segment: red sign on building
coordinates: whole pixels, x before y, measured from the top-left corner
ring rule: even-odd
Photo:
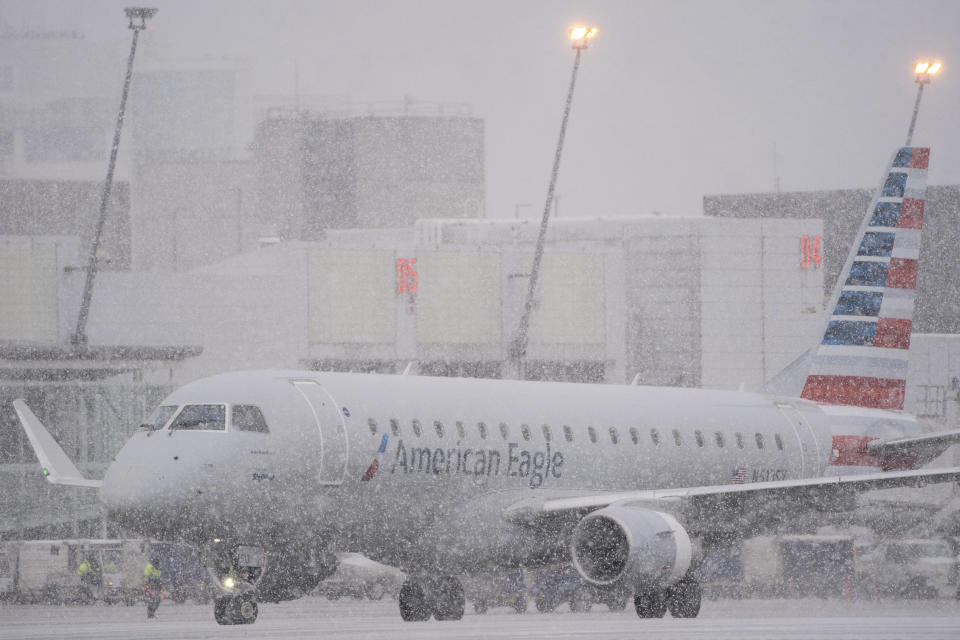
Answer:
[[[414,266],[417,260],[416,258],[405,259],[403,258],[397,258],[397,293],[416,293],[418,286],[418,277]]]
[[[814,236],[802,235],[800,245],[801,253],[801,267],[804,269],[821,267],[820,236]]]

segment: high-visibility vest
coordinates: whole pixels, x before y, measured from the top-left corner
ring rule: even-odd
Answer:
[[[152,563],[148,563],[145,567],[143,573],[144,579],[148,580],[152,577],[160,577],[161,573],[158,569],[153,566]]]
[[[79,566],[77,570],[77,574],[81,577],[88,573],[92,570],[90,563],[85,559]]]

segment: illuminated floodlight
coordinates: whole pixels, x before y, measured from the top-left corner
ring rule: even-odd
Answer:
[[[918,86],[916,99],[906,139],[906,146],[910,146],[915,128],[924,86],[930,83],[933,75],[937,74],[942,68],[942,63],[939,61],[933,61],[921,60],[914,65],[915,81]]]
[[[570,36],[573,48],[578,49],[583,49],[587,48],[587,41],[597,36],[599,30],[595,27],[577,26],[570,29]]]
[[[939,72],[942,68],[942,63],[938,61],[931,62],[929,61],[920,61],[915,64],[914,71],[916,78],[916,82],[920,84],[927,84],[931,81],[931,77]]]

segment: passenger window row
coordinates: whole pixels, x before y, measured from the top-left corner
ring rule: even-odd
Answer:
[[[716,430],[713,435],[716,448],[724,448],[726,444],[724,433]],[[652,427],[648,432],[653,446],[660,446],[661,438],[658,429]],[[702,430],[694,430],[694,439],[698,447],[702,448],[707,444]],[[530,441],[532,432],[528,424],[520,424],[521,437],[526,441]],[[389,421],[391,431],[394,436],[399,436],[401,432],[399,421],[392,417]],[[574,442],[573,429],[568,425],[562,425],[564,439],[568,442]],[[610,427],[608,431],[611,443],[615,445],[621,441],[616,427]],[[632,443],[637,446],[640,442],[640,435],[637,428],[629,427],[629,433]],[[683,446],[683,439],[679,429],[672,429],[672,435],[675,446]],[[745,440],[742,432],[735,432],[734,437],[736,445],[739,449],[745,449]],[[488,432],[486,422],[477,422],[477,429],[481,439],[486,439]],[[543,424],[541,428],[545,442],[552,442],[552,432],[549,425]],[[597,431],[593,426],[587,426],[588,439],[593,443],[599,442]],[[510,436],[509,426],[501,421],[499,431],[503,440],[509,440]],[[422,433],[422,423],[414,418],[411,423],[414,434],[419,438]],[[456,425],[457,434],[460,439],[466,438],[466,428],[463,422],[457,420]],[[764,435],[758,432],[754,434],[757,449],[765,449]],[[436,420],[434,426],[438,437],[444,437],[444,427],[442,421]],[[378,426],[375,419],[369,418],[368,423],[372,435],[378,434]],[[778,432],[774,437],[775,444],[778,450],[784,450],[784,444],[781,436]]]

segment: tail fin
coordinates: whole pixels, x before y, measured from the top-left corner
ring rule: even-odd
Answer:
[[[903,410],[908,354],[915,296],[929,154],[929,148],[903,147],[895,153],[883,181],[868,210],[832,295],[821,343],[816,350],[801,396],[818,403]]]

